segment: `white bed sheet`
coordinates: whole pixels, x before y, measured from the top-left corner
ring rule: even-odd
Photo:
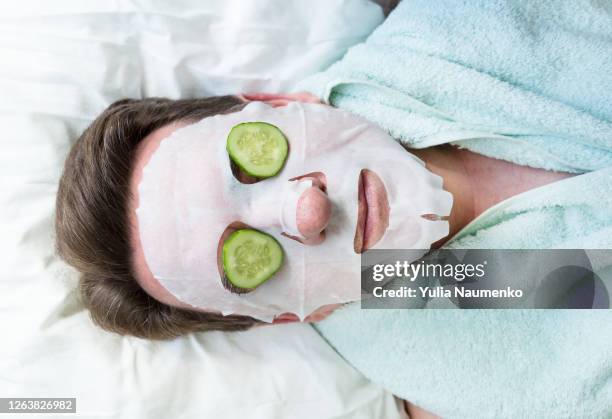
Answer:
[[[92,119],[114,100],[124,97],[165,96],[174,98],[261,90],[278,91],[289,89],[298,80],[333,63],[351,45],[364,39],[382,20],[381,9],[365,0],[205,0],[158,1],[148,0],[73,0],[35,1],[27,0],[0,4],[0,229],[0,397],[77,397],[77,415],[73,417],[172,418],[398,418],[396,400],[350,367],[307,325],[283,325],[230,334],[218,333],[198,334],[167,342],[153,342],[110,334],[95,328],[73,294],[77,275],[56,258],[53,251],[53,208],[58,179],[68,147]]]

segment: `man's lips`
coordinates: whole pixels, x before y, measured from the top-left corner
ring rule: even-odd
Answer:
[[[356,229],[354,241],[354,249],[356,253],[360,253],[374,246],[383,236],[388,226],[390,209],[386,190],[382,181],[376,173],[367,169],[362,169],[358,181],[358,213]]]

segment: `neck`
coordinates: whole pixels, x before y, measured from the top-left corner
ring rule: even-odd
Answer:
[[[532,189],[572,176],[568,173],[561,173],[521,166],[505,161],[491,158],[449,145],[443,145],[424,149],[410,149],[409,152],[422,159],[430,171],[442,177],[444,189],[451,193],[454,199],[449,221],[451,234],[434,244],[437,248],[487,209],[511,197]]]
[[[461,153],[457,153],[455,148],[448,145],[434,147],[425,149],[409,149],[408,151],[418,157],[425,162],[427,169],[443,178],[443,188],[453,195],[453,203],[450,216],[448,217],[449,225],[449,235],[435,243],[432,247],[438,247],[459,231],[478,215],[475,202],[477,202],[472,180]]]

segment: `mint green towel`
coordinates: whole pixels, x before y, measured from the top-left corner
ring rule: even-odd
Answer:
[[[325,71],[303,81],[294,89],[311,91],[333,104],[375,121],[408,146],[420,148],[452,141],[475,152],[525,165],[561,171],[584,172],[612,166],[612,2],[561,0],[554,1],[452,0],[408,0],[402,2],[380,27],[365,42],[350,49],[344,58]]]
[[[325,339],[350,363],[369,378],[395,394],[446,418],[597,418],[612,417],[612,313],[608,310],[362,310],[358,302],[346,306],[315,326]],[[456,235],[446,248],[609,248],[612,238],[612,167],[563,180],[513,197],[490,209]],[[612,276],[612,260],[593,261],[595,271],[609,283]]]
[[[303,81],[296,89],[314,92],[329,103],[373,120],[409,147],[421,148],[451,142],[482,154],[530,166],[584,174],[529,191],[498,204],[473,221],[445,246],[451,248],[612,248],[612,2],[595,1],[403,0],[382,26],[364,43],[352,48],[343,59],[324,72]],[[366,376],[398,395],[447,418],[612,418],[612,313],[608,310],[591,311],[489,310],[361,310],[359,304],[350,304],[315,326],[337,351]],[[601,276],[612,277],[612,261],[602,260],[595,266]]]

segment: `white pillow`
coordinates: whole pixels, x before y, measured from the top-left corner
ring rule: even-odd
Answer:
[[[0,4],[0,119],[2,151],[0,155],[0,265],[2,269],[0,284],[0,394],[4,397],[76,397],[78,417],[173,418],[207,417],[216,418],[326,418],[398,418],[396,400],[352,369],[307,325],[290,325],[258,328],[244,333],[213,333],[194,335],[167,342],[152,342],[107,333],[95,328],[73,294],[77,276],[54,256],[52,225],[56,187],[66,152],[85,127],[110,103],[122,97],[166,96],[175,98],[259,90],[272,91],[289,90],[300,78],[326,67],[341,56],[349,46],[364,39],[382,19],[381,9],[365,0],[260,0],[104,1],[70,0],[36,1],[22,0]]]

